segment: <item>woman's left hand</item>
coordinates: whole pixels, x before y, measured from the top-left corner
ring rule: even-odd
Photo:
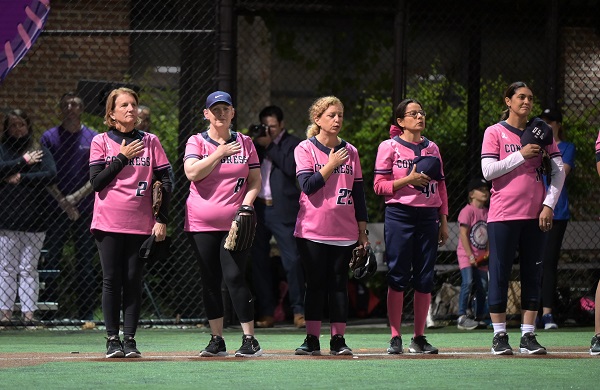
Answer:
[[[448,228],[448,227],[447,223],[442,223],[440,226],[438,237],[438,246],[442,246],[445,245],[449,237]]]
[[[365,248],[370,245],[369,242],[367,234],[364,232],[360,232],[358,242],[360,246],[361,244],[363,248]]]
[[[544,232],[546,232],[552,229],[553,215],[553,210],[549,207],[545,205],[544,205],[542,210],[539,216],[539,228]]]
[[[155,236],[156,237],[156,241],[159,242],[164,240],[166,236],[166,224],[156,222],[153,227],[152,232]]]

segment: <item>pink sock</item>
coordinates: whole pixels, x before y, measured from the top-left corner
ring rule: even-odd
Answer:
[[[338,322],[336,323],[331,323],[331,336],[338,334],[343,336],[345,334],[346,324],[347,323]]]
[[[420,336],[424,335],[426,323],[426,320],[431,300],[431,293],[422,293],[415,291],[414,296],[414,329],[414,336]]]
[[[306,331],[307,335],[313,335],[319,338],[320,336],[321,325],[321,321],[308,321],[307,319],[306,324]]]
[[[390,324],[392,338],[397,336],[401,336],[401,323],[403,307],[404,291],[398,291],[392,289],[392,288],[388,288],[387,305],[388,316]]]

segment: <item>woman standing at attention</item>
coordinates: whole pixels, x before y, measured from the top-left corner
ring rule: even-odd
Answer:
[[[392,354],[403,354],[401,327],[405,291],[412,284],[414,291],[414,332],[409,348],[410,353],[438,354],[438,350],[427,341],[424,334],[433,285],[434,269],[438,246],[444,245],[448,237],[447,215],[448,211],[447,193],[443,173],[443,165],[438,145],[422,136],[426,123],[426,114],[420,102],[414,99],[405,99],[396,106],[394,121],[390,130],[391,139],[385,140],[379,145],[375,166],[374,190],[376,194],[384,196],[386,205],[385,212],[384,232],[386,251],[386,259],[389,269],[387,276],[388,288],[387,306],[392,338],[387,353]]]
[[[117,88],[107,96],[105,122],[110,129],[106,132],[95,136],[92,140],[90,152],[90,181],[95,192],[94,210],[91,227],[99,252],[103,275],[102,306],[107,335],[106,358],[129,357],[141,357],[134,338],[140,317],[144,263],[139,257],[139,250],[145,240],[153,233],[156,241],[163,241],[166,236],[166,228],[171,187],[169,162],[157,135],[140,131],[135,128],[138,123],[138,94],[129,88]],[[163,184],[163,201],[156,219],[152,207],[152,179],[155,175]],[[119,337],[120,312],[122,311],[124,340],[121,344]]]
[[[512,355],[513,351],[510,345],[506,327],[506,315],[509,282],[515,255],[519,252],[521,291],[521,329],[520,352],[530,354],[547,354],[546,349],[538,343],[534,332],[537,313],[540,304],[542,268],[546,232],[552,230],[553,210],[558,200],[565,178],[562,158],[549,126],[540,119],[535,119],[529,124],[527,120],[533,105],[533,92],[524,82],[514,82],[506,90],[504,96],[505,109],[499,122],[487,128],[484,135],[481,154],[481,167],[485,179],[492,182],[492,186],[488,219],[488,234],[490,250],[489,261],[489,285],[488,302],[494,333],[491,351],[493,355]],[[551,166],[551,172],[545,172],[552,180],[547,190],[541,175],[546,171],[542,167],[543,154],[547,154],[546,159]]]

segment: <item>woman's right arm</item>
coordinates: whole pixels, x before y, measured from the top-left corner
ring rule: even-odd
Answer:
[[[240,152],[242,147],[238,141],[219,145],[215,152],[203,158],[190,157],[185,160],[184,165],[184,171],[188,180],[193,181],[201,180],[208,176],[220,162],[222,158],[227,157]]]
[[[126,141],[123,139],[120,149],[120,153],[111,162],[107,167],[104,162],[98,164],[90,165],[90,182],[95,192],[100,192],[115,179],[118,174],[128,163],[128,160],[138,155],[143,151],[144,145],[141,140],[135,140],[128,145],[125,145]],[[94,149],[99,147],[94,141],[92,143],[90,155],[94,155]]]

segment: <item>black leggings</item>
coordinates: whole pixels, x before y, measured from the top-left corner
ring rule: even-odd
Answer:
[[[545,253],[543,261],[542,292],[542,307],[552,308],[553,310],[556,291],[557,281],[557,270],[563,238],[568,224],[568,220],[553,220],[553,225],[551,230],[547,233]]]
[[[221,284],[223,280],[228,288],[234,309],[241,323],[246,323],[254,320],[254,304],[252,294],[246,284],[245,275],[245,270],[250,250],[238,251],[230,251],[223,248],[228,232],[218,231],[211,232],[188,232],[188,238],[199,262],[202,285],[202,295],[208,320],[218,319],[224,316],[223,298],[221,292]]]
[[[305,307],[305,319],[309,321],[322,321],[324,306],[327,299],[329,304],[329,318],[331,323],[346,323],[348,316],[348,295],[347,286],[348,280],[349,262],[354,246],[336,246],[314,242],[298,237],[297,242],[306,282]]]
[[[95,230],[94,235],[99,252],[103,275],[102,306],[107,335],[110,337],[119,335],[120,312],[123,308],[123,332],[125,337],[135,337],[140,315],[144,263],[138,257],[139,249],[148,235],[141,235],[107,232]]]

